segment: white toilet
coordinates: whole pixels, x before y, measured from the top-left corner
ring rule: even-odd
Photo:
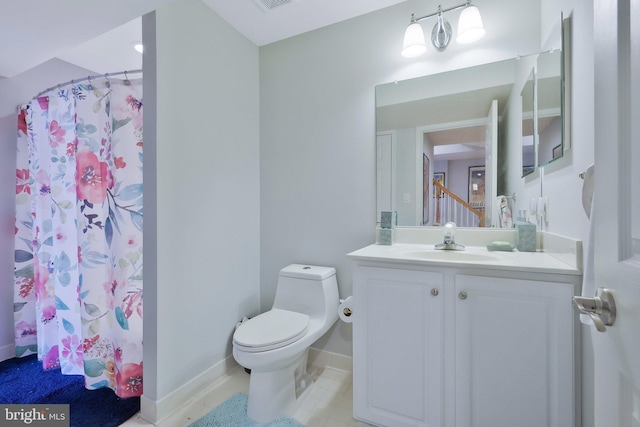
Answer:
[[[242,323],[236,330],[233,336],[233,355],[238,364],[251,370],[248,404],[248,417],[257,423],[266,424],[279,417],[292,415],[299,399],[313,380],[306,370],[308,351],[311,345],[329,330],[338,318],[339,297],[335,269],[331,267],[312,266],[293,264],[284,268],[280,271],[274,303],[271,310],[261,314]]]

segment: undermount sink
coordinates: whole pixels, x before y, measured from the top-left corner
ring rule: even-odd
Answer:
[[[415,258],[439,260],[460,261],[476,262],[481,261],[494,261],[498,258],[491,254],[474,253],[462,251],[444,250],[419,250],[417,251],[409,251],[404,253],[405,256]]]

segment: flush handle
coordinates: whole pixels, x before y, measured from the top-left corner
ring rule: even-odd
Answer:
[[[609,289],[603,288],[599,288],[596,293],[596,296],[592,298],[587,297],[573,296],[573,302],[576,307],[581,313],[589,315],[593,322],[598,332],[606,332],[606,326],[611,326],[615,323],[616,315],[616,307],[613,295]]]

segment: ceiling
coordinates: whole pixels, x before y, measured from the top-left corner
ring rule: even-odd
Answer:
[[[97,73],[104,73],[141,68],[141,55],[131,48],[133,43],[141,39],[141,16],[168,3],[182,0],[112,0],[106,2],[95,0],[32,0],[3,2],[0,18],[0,77],[13,77],[53,58],[57,58]],[[406,0],[291,0],[284,1],[254,0],[201,0],[256,45],[261,46],[396,4]],[[284,3],[269,10],[261,5],[262,1],[273,4]]]
[[[5,2],[0,13],[0,79],[13,77],[54,58],[64,61],[98,74],[102,74],[142,68],[142,55],[133,49],[133,44],[141,41],[141,16],[176,0],[110,0],[109,7],[97,0],[32,0]],[[265,45],[397,4],[406,0],[201,0],[209,7],[257,46]],[[477,150],[472,141],[478,139],[471,136],[464,146]],[[271,9],[264,4],[279,4]],[[442,131],[440,136],[445,137],[450,133]],[[94,12],[87,15],[86,10]]]
[[[406,0],[287,0],[290,2],[266,11],[259,5],[263,0],[202,0],[234,27],[257,45],[261,46],[355,17],[400,3]]]
[[[107,3],[96,0],[30,0],[28,1],[4,1],[0,13],[0,76],[13,77],[53,58],[60,58],[66,55],[70,55],[69,59],[74,58],[73,49],[80,49],[84,43],[151,11],[173,0],[111,0]],[[102,53],[103,57],[112,56],[116,62],[121,60],[122,49],[116,47],[107,54]]]

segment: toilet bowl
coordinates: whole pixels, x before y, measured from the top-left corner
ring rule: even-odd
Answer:
[[[251,371],[247,411],[248,417],[257,423],[266,424],[280,417],[292,415],[305,392],[313,381],[307,370],[307,360],[309,347],[326,332],[336,322],[339,299],[335,268],[326,267],[291,264],[280,271],[274,303],[270,310],[244,322],[236,329],[233,338],[233,355],[238,364]]]

